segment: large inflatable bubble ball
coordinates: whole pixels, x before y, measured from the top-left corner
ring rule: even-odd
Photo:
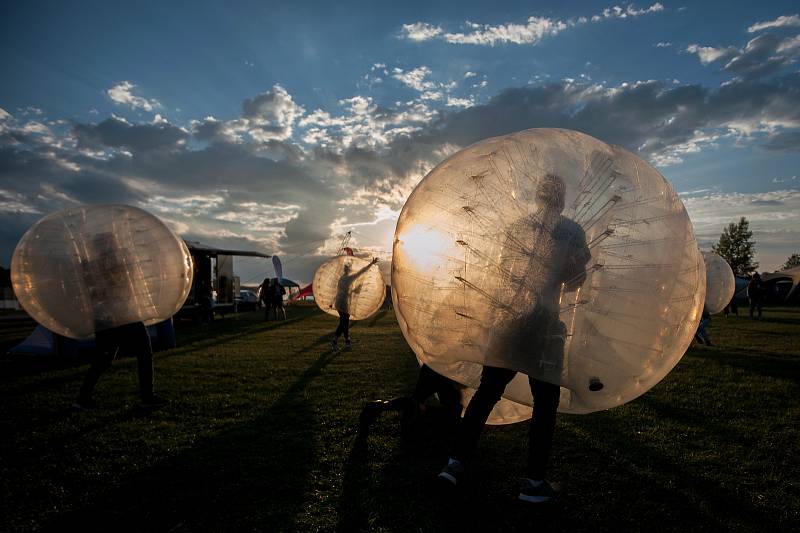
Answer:
[[[421,362],[471,388],[479,386],[482,364],[520,371],[505,390],[506,399],[532,406],[528,376],[561,385],[560,412],[586,413],[618,406],[648,391],[676,365],[691,342],[702,312],[705,295],[705,270],[689,218],[677,194],[655,168],[632,153],[578,132],[558,129],[534,129],[482,141],[456,153],[433,169],[415,188],[403,208],[397,224],[393,248],[392,282],[395,310],[403,334]]]
[[[343,255],[332,258],[324,263],[316,270],[313,281],[313,291],[315,300],[320,309],[337,317],[340,313],[348,313],[351,320],[361,320],[369,317],[379,310],[385,299],[385,285],[377,264],[354,256]]]
[[[725,259],[713,252],[702,252],[706,270],[706,292],[705,305],[710,314],[720,313],[730,302],[735,292],[735,278],[732,269]]]
[[[23,235],[14,252],[11,265],[11,273],[13,288],[23,308],[38,322],[58,334],[77,339],[90,337],[97,331],[140,321],[148,325],[168,319],[180,309],[191,288],[193,273],[192,259],[185,244],[158,218],[138,208],[122,205],[89,205],[59,211],[43,217]]]

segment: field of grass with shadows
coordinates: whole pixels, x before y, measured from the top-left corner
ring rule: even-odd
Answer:
[[[435,425],[423,428],[414,440],[402,441],[397,415],[385,414],[368,432],[358,431],[358,415],[365,401],[410,393],[416,377],[417,364],[390,310],[353,325],[354,349],[334,354],[328,344],[337,320],[309,306],[291,307],[286,322],[264,322],[261,312],[232,315],[206,326],[188,326],[178,329],[178,348],[155,355],[156,388],[171,403],[149,413],[137,407],[136,360],[118,359],[101,380],[95,395],[101,408],[84,414],[68,411],[88,364],[87,360],[19,357],[0,360],[0,530],[319,531],[746,530],[798,530],[800,513],[800,308],[766,309],[763,321],[714,316],[710,330],[715,346],[693,346],[674,371],[649,393],[626,405],[593,415],[560,415],[553,450],[551,477],[565,485],[560,503],[534,510],[515,500],[527,444],[526,424],[487,428],[464,488],[454,495],[440,495],[433,480],[447,458],[447,447]],[[6,348],[26,336],[31,326],[0,324],[0,343]]]

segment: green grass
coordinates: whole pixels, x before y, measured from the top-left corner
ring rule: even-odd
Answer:
[[[560,415],[553,452],[551,477],[565,484],[560,505],[534,511],[515,501],[517,477],[523,472],[527,435],[525,424],[486,428],[467,486],[453,499],[438,498],[432,480],[447,457],[441,442],[402,444],[396,415],[383,416],[368,435],[357,433],[357,418],[364,401],[409,393],[418,368],[390,310],[354,326],[355,349],[333,355],[326,345],[337,321],[311,307],[295,307],[285,323],[262,323],[259,312],[229,316],[208,326],[179,329],[179,348],[155,355],[157,390],[172,401],[166,408],[146,414],[137,409],[135,360],[121,359],[102,378],[95,396],[103,407],[95,412],[74,414],[67,411],[86,369],[86,362],[29,358],[4,359],[0,364],[0,530],[66,529],[101,530],[421,531],[628,530],[798,530],[800,508],[800,308],[767,309],[763,322],[715,316],[710,329],[716,347],[692,347],[676,369],[661,383],[638,400],[609,411],[585,416]],[[0,323],[0,342],[6,347],[29,332],[16,325]]]

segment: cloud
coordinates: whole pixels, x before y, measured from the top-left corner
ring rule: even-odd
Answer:
[[[795,15],[781,16],[771,21],[758,22],[750,26],[747,30],[750,33],[761,31],[765,29],[787,27],[800,27],[800,15],[794,14]]]
[[[600,13],[590,17],[585,16],[564,20],[545,17],[532,16],[523,22],[509,22],[497,25],[476,23],[468,21],[464,23],[464,30],[449,32],[443,30],[441,26],[420,22],[402,25],[400,34],[408,40],[419,42],[437,39],[442,40],[450,44],[460,44],[494,46],[501,44],[534,45],[547,37],[556,35],[567,29],[578,25],[610,19],[626,19],[663,11],[664,7],[658,2],[646,8],[638,9],[632,5],[624,7],[615,6],[605,9]]]
[[[732,46],[722,47],[703,46],[696,44],[690,44],[684,51],[697,55],[701,63],[705,65],[718,61],[724,61],[723,71],[737,77],[753,79],[770,76],[780,73],[795,63],[800,57],[800,35],[784,37],[771,33],[764,33],[753,38],[741,49]]]
[[[692,54],[696,54],[700,60],[701,64],[706,65],[715,61],[732,57],[738,52],[734,47],[718,48],[707,46],[702,46],[695,44],[690,44],[685,51]]]
[[[440,27],[421,22],[410,24],[403,24],[401,32],[406,38],[413,41],[422,41],[429,40],[443,33],[443,31]]]
[[[128,81],[122,81],[106,91],[107,96],[113,101],[118,104],[123,104],[127,105],[133,109],[141,109],[150,112],[162,106],[156,99],[149,99],[139,96],[134,95],[133,90],[138,86]]]
[[[683,199],[685,205],[693,224],[701,249],[710,249],[711,245],[716,244],[722,231],[729,223],[736,222],[741,215],[749,219],[756,243],[756,259],[764,270],[778,269],[789,253],[787,250],[794,250],[800,242],[800,190],[793,189],[758,193],[717,193]]]
[[[77,203],[118,202],[141,206],[164,218],[187,237],[220,244],[230,243],[271,253],[297,254],[298,278],[309,279],[323,246],[335,246],[337,232],[354,225],[378,242],[388,241],[392,217],[421,177],[455,151],[481,139],[533,127],[562,127],[578,130],[626,147],[657,164],[667,165],[724,142],[800,153],[800,73],[760,80],[737,78],[717,88],[650,80],[612,86],[572,80],[508,89],[481,103],[424,87],[435,82],[425,70],[407,80],[422,89],[417,99],[383,107],[364,94],[343,99],[330,108],[306,113],[285,90],[272,90],[244,101],[241,116],[225,120],[209,116],[193,121],[187,129],[164,121],[132,123],[115,116],[97,123],[80,123],[52,128],[8,115],[0,123],[0,189],[8,201],[0,215],[0,244],[9,255],[13,241],[38,214]],[[752,197],[745,209],[783,209],[794,205],[789,198]],[[267,142],[250,134],[263,125],[292,129]],[[419,99],[426,89],[446,94],[435,109]],[[783,201],[783,206],[762,202]]]
[[[405,85],[418,91],[423,91],[431,89],[436,86],[433,82],[424,80],[426,77],[431,74],[431,70],[426,66],[422,65],[409,71],[405,71],[399,68],[395,68],[391,76]]]
[[[467,22],[468,32],[445,33],[443,37],[445,41],[451,44],[466,44],[495,46],[500,43],[525,44],[536,44],[544,37],[558,34],[568,27],[567,23],[542,17],[529,17],[524,24],[510,23],[495,26],[484,24],[484,25]]]
[[[113,117],[97,124],[76,124],[72,131],[80,147],[95,149],[113,148],[122,149],[137,153],[154,150],[167,150],[182,146],[188,138],[188,132],[164,121],[148,124],[131,124],[117,117]]]
[[[247,119],[251,127],[248,132],[254,140],[264,142],[272,140],[282,141],[291,138],[293,131],[293,126],[296,120],[305,113],[304,108],[294,102],[292,97],[282,86],[275,84],[271,90],[263,93],[251,99],[246,99],[243,103],[243,118]]]

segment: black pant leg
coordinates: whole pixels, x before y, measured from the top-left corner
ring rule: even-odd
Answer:
[[[347,339],[350,339],[349,332],[349,314],[345,313],[339,312],[339,323],[335,332],[335,339],[342,335]]]
[[[530,424],[529,439],[528,478],[540,480],[545,478],[547,464],[549,457],[555,426],[557,410],[560,398],[560,386],[535,379],[529,378],[532,393],[534,401],[533,414]]]
[[[150,338],[146,326],[140,322],[123,326],[125,328],[123,336],[125,343],[120,349],[120,353],[126,355],[137,357],[137,369],[140,388],[140,392],[142,399],[147,400],[152,397],[154,389],[154,378],[153,355]]]
[[[517,371],[495,367],[484,366],[479,387],[468,405],[463,417],[458,439],[453,453],[453,457],[463,462],[470,459],[475,449],[482,430],[492,410],[501,397],[506,387],[515,376]]]
[[[89,401],[101,376],[111,365],[118,352],[120,344],[116,332],[117,328],[113,328],[109,330],[97,332],[95,336],[96,352],[94,355],[79,392],[78,400]]]
[[[460,415],[462,409],[460,388],[457,383],[433,370],[428,365],[423,364],[420,368],[417,382],[412,396],[417,403],[423,403],[426,399],[435,394],[439,397],[440,404],[445,411],[456,413]]]

